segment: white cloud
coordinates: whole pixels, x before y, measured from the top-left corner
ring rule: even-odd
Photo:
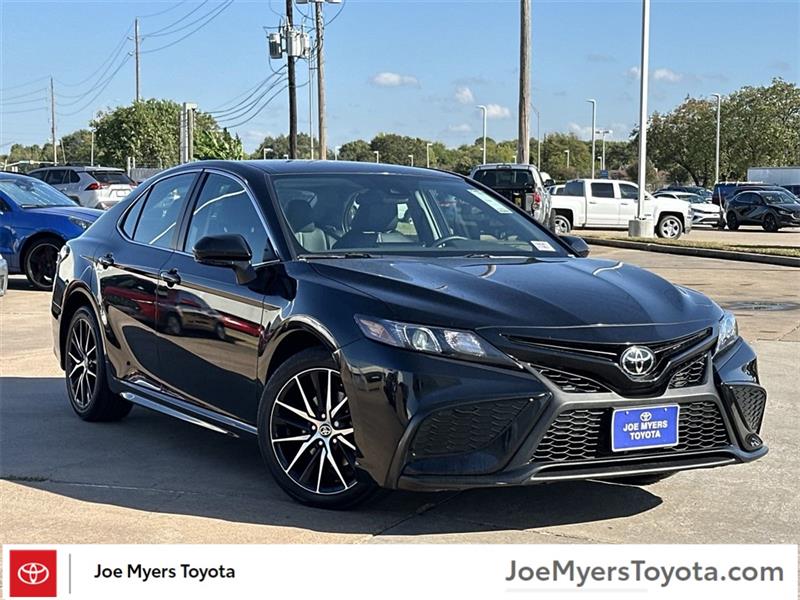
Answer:
[[[578,138],[586,140],[591,138],[591,126],[581,126],[578,124],[573,122],[569,122],[569,130],[574,133],[575,133]]]
[[[653,78],[657,81],[664,81],[670,83],[677,83],[683,79],[683,75],[679,73],[675,72],[670,69],[666,68],[660,68],[655,70],[653,74]]]
[[[470,88],[466,86],[459,86],[456,90],[455,94],[455,98],[458,103],[463,104],[470,104],[474,102],[474,95]]]
[[[450,125],[447,130],[452,133],[466,133],[472,131],[472,127],[466,123],[463,123],[455,125]]]
[[[417,78],[413,76],[400,74],[392,72],[381,72],[371,77],[371,82],[376,85],[382,87],[420,86]]]
[[[486,104],[487,110],[487,118],[492,119],[501,119],[510,118],[511,112],[509,108],[502,106],[498,104]]]
[[[639,80],[640,76],[640,69],[639,67],[633,66],[628,69],[626,73],[627,78],[631,80]]]

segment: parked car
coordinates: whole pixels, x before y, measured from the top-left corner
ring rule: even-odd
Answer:
[[[575,227],[628,228],[628,223],[637,215],[638,193],[638,185],[629,182],[605,179],[577,179],[566,183],[564,193],[553,196],[552,201],[554,213],[555,231],[562,235],[568,233]],[[646,216],[653,218],[657,236],[675,240],[685,232],[690,232],[693,221],[693,211],[689,202],[668,197],[656,198],[646,193],[644,211]]]
[[[408,167],[337,161],[213,161],[186,164],[158,174],[62,251],[52,298],[54,348],[65,375],[69,403],[79,417],[90,422],[122,419],[136,403],[224,434],[257,438],[265,462],[281,487],[296,500],[320,507],[343,508],[365,499],[375,488],[437,490],[530,484],[561,479],[620,477],[641,484],[677,471],[752,461],[768,452],[759,434],[766,401],[752,349],[738,335],[735,318],[699,292],[673,285],[648,271],[613,260],[591,260],[581,238],[554,235],[523,210],[464,176]],[[151,318],[109,292],[109,287],[137,289],[137,303],[160,310],[163,290],[197,295],[225,323],[240,322],[236,342],[208,334],[157,328]]]
[[[690,202],[693,213],[692,223],[693,227],[699,225],[710,225],[715,227],[724,228],[725,223],[722,208],[710,202],[710,197],[707,199],[697,194],[685,192],[677,191],[662,190],[654,194],[654,198],[669,198]]]
[[[6,260],[0,255],[0,296],[5,295],[7,289],[9,272],[8,269],[8,264]]]
[[[470,177],[476,181],[492,189],[528,212],[533,215],[534,219],[548,227],[552,227],[552,215],[550,195],[545,188],[541,174],[534,165],[510,164],[509,163],[479,165],[472,170]]]
[[[51,289],[55,272],[58,253],[65,242],[82,234],[101,215],[101,211],[76,206],[71,200],[45,183],[25,175],[0,172],[0,253],[7,260],[9,273],[24,273],[32,285],[39,289]]]
[[[682,192],[694,194],[699,196],[706,200],[710,200],[713,194],[712,190],[710,190],[701,186],[697,186],[672,184],[661,190],[658,192],[665,191]]]
[[[563,194],[564,192],[565,185],[563,184],[556,184],[547,188],[547,190],[550,194],[552,198],[553,195]]]
[[[784,187],[797,196],[800,191],[800,166],[786,166],[784,167],[752,167],[747,169],[747,176],[749,180],[757,180],[769,184]]]
[[[760,225],[765,231],[774,232],[785,226],[800,226],[800,200],[788,191],[779,189],[770,189],[768,190],[748,190],[740,192],[728,202],[726,216],[727,225],[729,229],[736,230],[742,225]]]
[[[106,210],[124,198],[133,190],[136,185],[122,169],[100,167],[62,166],[41,168],[32,171],[28,174],[41,180],[60,191],[80,205],[91,208]]]

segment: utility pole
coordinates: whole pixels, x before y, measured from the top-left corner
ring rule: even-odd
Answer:
[[[716,138],[715,165],[715,177],[714,182],[715,184],[719,182],[720,161],[720,136],[721,114],[721,94],[715,93],[711,95],[717,98],[717,109]]]
[[[295,66],[296,58],[290,54],[287,55],[287,67],[289,98],[289,156],[293,159],[297,158],[297,110],[296,87],[296,79]],[[290,35],[293,28],[293,4],[292,0],[286,0],[286,14],[287,18],[286,37]]]
[[[483,116],[483,157],[482,164],[486,164],[487,158],[487,106],[483,105],[478,105],[477,108],[482,110]]]
[[[595,99],[587,99],[586,101],[592,104],[592,123],[591,146],[592,165],[591,166],[591,178],[594,179],[595,177],[596,148],[596,105],[597,103]]]
[[[430,168],[430,154],[433,143],[429,142],[427,143],[426,144],[426,168]]]
[[[56,134],[56,116],[55,105],[54,82],[52,75],[50,79],[51,113],[51,137],[53,148],[53,163],[58,165],[57,157]]]
[[[315,2],[315,9],[316,31],[317,87],[318,121],[319,149],[319,156],[320,160],[327,160],[327,142],[326,119],[325,91],[324,78],[324,56],[323,52],[324,36],[324,24],[322,6],[323,2]]]
[[[311,56],[309,56],[308,63],[309,72],[308,89],[309,111],[309,129],[310,151],[310,159],[313,160],[315,155],[314,150],[313,101],[314,92],[313,73],[313,61]]]
[[[529,149],[530,139],[529,130],[530,96],[530,82],[531,6],[530,0],[520,0],[520,67],[518,125],[518,139],[517,160],[518,164],[529,164]]]
[[[136,17],[134,25],[135,62],[135,101],[141,101],[140,75],[140,40],[139,19]]]

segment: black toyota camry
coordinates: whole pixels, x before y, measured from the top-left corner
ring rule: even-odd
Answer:
[[[257,436],[264,461],[282,488],[299,501],[330,508],[351,506],[377,488],[433,490],[528,484],[561,479],[615,478],[642,483],[685,469],[720,466],[754,460],[767,453],[759,434],[766,400],[752,349],[738,336],[735,319],[706,296],[619,261],[591,260],[581,239],[555,236],[487,187],[457,175],[430,170],[362,163],[284,161],[198,162],[168,170],[146,182],[61,250],[52,303],[55,351],[63,365],[71,408],[86,421],[118,420],[137,404],[230,436]]]

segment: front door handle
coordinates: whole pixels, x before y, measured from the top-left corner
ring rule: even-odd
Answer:
[[[172,287],[181,283],[181,278],[177,270],[178,269],[172,269],[168,271],[161,271],[160,276],[166,283],[168,287]]]
[[[110,252],[105,255],[100,257],[97,261],[102,267],[107,269],[115,264],[115,261],[113,256]]]

